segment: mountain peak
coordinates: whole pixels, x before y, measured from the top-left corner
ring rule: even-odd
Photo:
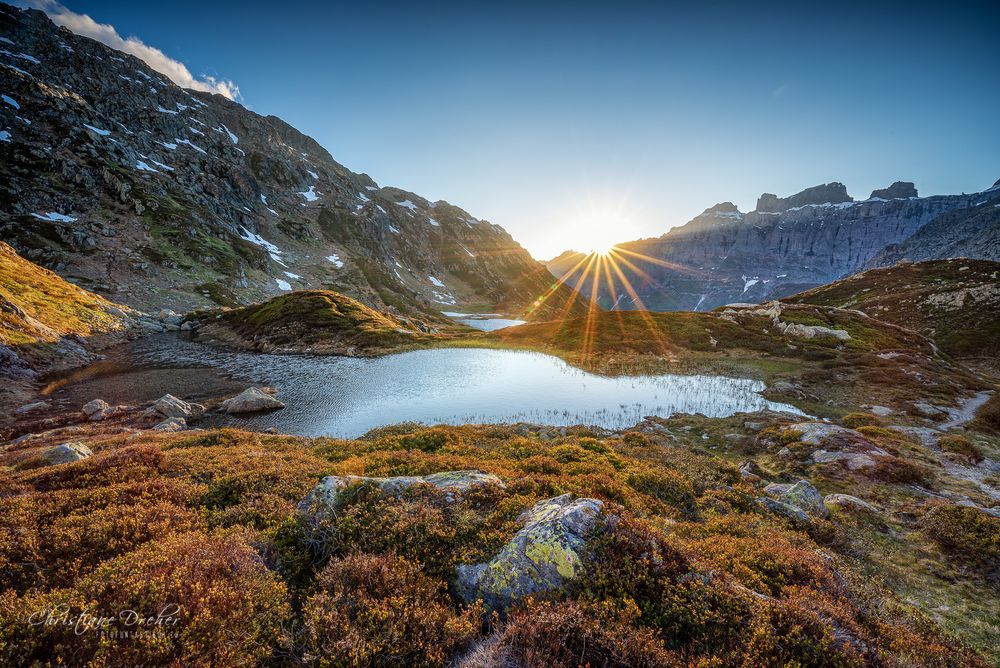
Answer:
[[[870,197],[872,199],[876,198],[887,199],[903,199],[913,197],[917,197],[918,193],[913,182],[907,182],[897,181],[886,188],[873,190]]]
[[[854,201],[848,193],[845,184],[838,182],[832,182],[807,188],[789,197],[779,198],[773,193],[763,193],[758,200],[756,207],[756,211],[764,213],[777,213],[791,208],[813,204],[835,204]]]

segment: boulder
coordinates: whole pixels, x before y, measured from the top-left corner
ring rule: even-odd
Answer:
[[[93,455],[92,451],[85,445],[79,442],[69,442],[47,449],[42,456],[49,465],[56,465],[75,462],[89,457]]]
[[[110,407],[108,403],[101,399],[94,399],[83,405],[81,409],[84,414],[89,418],[93,415],[106,410]]]
[[[809,482],[805,480],[801,480],[779,495],[779,500],[797,507],[801,509],[809,514],[824,518],[829,514],[823,503],[823,497],[815,487]]]
[[[520,516],[523,527],[489,562],[472,565],[459,565],[456,570],[455,590],[467,602],[481,597],[492,609],[505,609],[528,595],[559,589],[581,572],[583,565],[581,553],[585,546],[587,538],[605,509],[602,501],[588,498],[577,498],[569,493],[555,498],[541,501]]]
[[[319,520],[336,513],[342,501],[341,492],[351,486],[363,484],[371,484],[377,486],[381,492],[389,495],[398,496],[408,488],[418,484],[429,484],[447,493],[446,498],[451,501],[471,490],[491,484],[505,489],[503,481],[495,475],[477,470],[460,470],[443,472],[422,476],[403,476],[384,478],[356,476],[326,476],[316,485],[298,505],[299,512],[314,519]]]
[[[743,480],[750,482],[760,481],[764,473],[754,460],[749,460],[739,465],[738,470]]]
[[[186,402],[170,394],[166,394],[155,402],[152,407],[156,413],[166,418],[177,417],[188,418],[204,412],[204,407],[199,404],[191,403]]]
[[[824,497],[823,501],[826,506],[848,510],[863,510],[875,514],[881,513],[875,506],[855,496],[844,494],[829,494]]]
[[[824,450],[816,450],[811,455],[813,462],[821,464],[841,461],[845,462],[849,470],[854,471],[865,471],[874,468],[876,462],[872,457],[864,453],[848,452],[835,452]]]
[[[50,403],[46,401],[39,401],[20,406],[14,410],[14,414],[24,414],[40,410],[50,408]]]
[[[809,516],[801,509],[793,505],[766,497],[758,497],[756,500],[761,507],[770,512],[787,518],[800,525],[807,525],[811,523]]]
[[[251,387],[241,393],[222,402],[219,409],[230,414],[258,412],[284,408],[285,404],[272,396],[255,387]]]
[[[152,427],[153,430],[167,432],[173,432],[185,430],[187,427],[186,420],[181,417],[170,417]]]

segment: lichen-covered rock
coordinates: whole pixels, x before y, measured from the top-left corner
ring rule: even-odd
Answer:
[[[174,417],[181,417],[186,418],[194,416],[204,412],[204,407],[199,404],[191,403],[186,402],[170,394],[166,394],[153,404],[153,409],[162,416],[167,418]]]
[[[804,525],[808,525],[811,521],[808,515],[801,509],[793,505],[767,497],[759,497],[755,500],[762,508],[775,514],[783,516],[798,524]]]
[[[581,552],[585,546],[587,537],[603,512],[603,502],[594,499],[580,498],[568,494],[541,501],[519,517],[524,526],[489,562],[472,565],[459,565],[456,570],[456,590],[467,602],[481,597],[493,609],[503,609],[530,594],[558,589],[581,572],[583,565]]]
[[[42,456],[49,465],[56,465],[75,462],[89,457],[93,455],[92,451],[84,444],[77,442],[69,442],[50,448],[44,452]]]
[[[429,484],[447,493],[447,498],[453,500],[470,490],[489,485],[505,488],[503,481],[495,475],[477,470],[460,470],[443,472],[422,476],[401,476],[385,478],[354,476],[326,476],[313,488],[299,504],[299,512],[315,519],[321,519],[337,512],[342,500],[341,492],[351,486],[362,484],[374,484],[383,493],[394,496],[417,484]]]
[[[778,500],[796,507],[809,514],[824,518],[829,514],[823,503],[823,497],[811,483],[805,480],[800,480],[778,495]]]
[[[873,505],[857,497],[846,494],[828,494],[823,500],[824,504],[829,507],[839,508],[847,510],[863,510],[877,515],[881,512]]]
[[[241,393],[222,402],[220,409],[231,414],[257,412],[284,408],[285,404],[269,394],[255,387],[250,387]]]

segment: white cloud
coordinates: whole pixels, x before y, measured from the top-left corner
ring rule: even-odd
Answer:
[[[112,25],[98,23],[88,15],[73,12],[55,0],[19,0],[15,5],[37,9],[45,12],[53,22],[68,29],[77,34],[97,40],[112,48],[132,55],[142,60],[153,69],[161,73],[180,86],[197,90],[220,94],[232,100],[238,100],[240,96],[239,88],[233,81],[221,80],[206,74],[197,79],[183,63],[171,58],[158,49],[150,46],[133,36],[124,39]]]

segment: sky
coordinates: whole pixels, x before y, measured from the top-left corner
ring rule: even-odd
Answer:
[[[233,96],[257,113],[277,115],[320,142],[340,163],[375,180],[461,206],[475,216],[502,225],[539,260],[571,248],[586,251],[618,241],[657,236],[722,200],[751,211],[762,191],[786,196],[812,185],[840,180],[858,200],[896,180],[914,181],[922,195],[980,191],[1000,177],[1000,10],[987,3],[814,3],[464,2],[231,2],[227,1],[111,2],[68,0],[65,8],[103,25],[174,70],[174,80]]]

